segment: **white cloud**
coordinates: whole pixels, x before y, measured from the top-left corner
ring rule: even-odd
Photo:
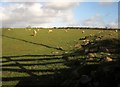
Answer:
[[[6,6],[0,7],[3,10],[0,12],[0,16],[3,18],[1,19],[0,20],[2,20],[2,23],[3,27],[22,27],[20,26],[24,27],[28,25],[35,25],[39,26],[40,24],[40,26],[46,23],[50,23],[63,22],[69,22],[73,20],[74,20],[74,15],[72,11],[73,11],[73,10],[69,8],[73,8],[77,3],[68,2],[63,4],[67,5],[62,7],[61,3],[57,3],[56,1],[56,5],[55,4],[55,2],[49,2],[51,3],[46,2],[48,3],[11,3],[11,4]],[[54,3],[55,7],[54,5],[54,9],[52,6]]]
[[[114,22],[109,22],[111,23],[107,24],[107,27],[114,28],[118,28],[118,22],[116,21],[112,21]]]
[[[75,19],[74,13],[72,8],[73,8],[81,3],[75,2],[60,2],[62,1],[57,2],[53,0],[53,2],[44,2],[35,3],[31,2],[17,3],[12,3],[6,6],[1,6],[0,9],[1,9],[0,14],[0,22],[2,19],[2,26],[0,26],[1,27],[25,27],[29,25],[34,26],[51,26],[49,27],[55,26],[56,23],[60,23],[68,25],[77,26],[83,26],[100,27],[106,27],[104,26],[113,27],[117,27],[117,22],[111,21],[113,22],[109,22],[109,24],[105,22],[103,17],[99,14],[97,14],[88,19],[86,19],[81,22],[77,22]],[[110,14],[106,14],[106,16],[108,15]]]
[[[61,2],[58,1],[54,2],[50,2],[46,4],[46,7],[49,8],[59,10],[63,10],[72,8],[74,6],[79,5],[79,2]]]
[[[55,1],[60,2],[118,2],[120,0],[1,0],[1,2],[57,2]]]
[[[118,26],[117,21],[108,21],[110,22],[105,21],[104,17],[105,19],[108,15],[109,16],[111,15],[109,13],[104,15],[101,15],[97,13],[97,14],[87,19],[77,21],[73,21],[69,24],[67,25],[70,26],[83,27],[101,27],[102,28],[107,27],[114,28],[118,28]]]
[[[87,26],[94,27],[104,27],[105,25],[105,23],[101,15],[97,14],[94,16],[93,16],[90,18],[83,21],[82,20],[82,25],[85,26],[86,26],[89,27]]]
[[[90,2],[89,0],[63,0],[65,1],[61,0],[1,0],[1,2]],[[94,1],[96,0],[91,0],[91,3],[93,1]]]
[[[113,21],[105,22],[104,17],[106,17],[99,14],[95,14],[97,15],[90,17],[92,18],[86,19],[81,22],[82,26],[89,27],[105,27],[114,28],[118,28],[118,22],[117,21]],[[107,16],[107,15],[106,14],[106,16]]]

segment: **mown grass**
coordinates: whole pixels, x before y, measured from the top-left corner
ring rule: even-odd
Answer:
[[[46,76],[53,75],[62,71],[66,69],[66,70],[70,68],[69,66],[65,65],[65,60],[62,58],[64,53],[68,52],[68,54],[71,50],[75,49],[74,45],[79,42],[80,43],[82,43],[83,42],[78,39],[85,36],[89,36],[91,34],[96,35],[102,35],[105,37],[102,39],[111,38],[117,38],[118,36],[115,30],[87,30],[87,29],[76,30],[72,29],[65,32],[65,29],[58,30],[56,29],[51,29],[54,31],[50,33],[48,33],[48,29],[40,29],[37,34],[37,36],[31,36],[31,35],[33,31],[31,30],[19,29],[15,29],[11,30],[3,29],[2,34],[2,67],[1,67],[3,71],[2,77],[3,79],[3,85],[10,85],[14,86],[21,82],[22,81],[26,82],[26,80],[24,79],[30,79],[37,76],[37,77],[41,78],[40,81],[44,81],[38,84],[46,84],[46,85],[51,83],[52,86],[52,79],[56,80],[50,76],[50,78],[45,77],[44,79],[40,76]],[[58,49],[56,49],[60,47],[62,47],[62,50]],[[104,31],[100,34],[99,31]],[[86,32],[84,33],[82,33],[83,30]],[[31,84],[33,84],[28,81],[27,82]],[[49,82],[46,81],[48,78]],[[112,34],[113,35],[108,35],[108,34]],[[56,84],[58,83],[53,83]]]

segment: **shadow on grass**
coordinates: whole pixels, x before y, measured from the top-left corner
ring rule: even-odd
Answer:
[[[11,56],[4,56],[1,58],[5,59],[5,60],[2,66],[3,70],[3,71],[14,72],[25,73],[29,75],[30,76],[22,77],[3,77],[2,81],[19,81],[19,82],[16,86],[16,87],[31,86],[40,87],[47,86],[45,87],[55,86],[59,86],[64,87],[62,86],[71,87],[119,87],[120,83],[120,74],[119,76],[120,70],[120,61],[119,57],[120,44],[120,40],[116,39],[107,39],[105,40],[101,40],[90,43],[79,49],[75,49],[70,52],[70,53],[59,55],[31,55]],[[27,69],[26,66],[33,66],[37,65],[38,67],[42,65],[45,66],[50,64],[54,64],[55,66],[60,63],[61,65],[61,63],[64,64],[70,68],[66,68],[44,69]],[[40,72],[42,73],[49,72],[53,73],[54,74],[39,75],[35,74]],[[38,63],[34,63],[24,64],[20,62],[25,62],[28,61],[39,61],[37,62]],[[12,67],[16,66],[20,68],[21,69],[7,68],[5,67]],[[40,63],[38,62],[40,61],[44,61],[42,60],[49,61],[51,62],[46,62]],[[52,62],[51,61],[52,60],[56,60],[56,59],[60,61],[56,61]],[[5,64],[8,62],[12,62],[12,64]],[[30,42],[29,43],[35,44],[37,43]],[[30,59],[23,59],[25,58],[29,57],[28,58]],[[12,38],[15,39],[17,38]],[[17,39],[20,40],[22,39]]]
[[[43,44],[33,42],[22,39],[17,38],[4,35],[1,35],[4,37],[17,40],[21,41],[32,44],[37,45],[44,46],[44,47],[56,49],[57,50],[64,51],[66,50],[62,50],[64,49],[57,47],[59,48],[55,47],[54,47]]]
[[[2,59],[5,59],[6,60],[6,62],[4,61],[4,63],[2,64],[2,69],[5,72],[11,73],[14,72],[15,73],[15,72],[18,72],[18,73],[25,73],[28,74],[29,76],[26,76],[26,77],[23,76],[23,77],[19,76],[17,77],[15,76],[15,77],[10,77],[8,76],[8,77],[4,77],[2,79],[3,82],[8,82],[8,81],[21,81],[16,85],[16,87],[23,87],[24,86],[27,85],[27,86],[50,86],[51,85],[51,86],[54,85],[55,86],[56,85],[56,86],[59,86],[61,81],[64,79],[62,79],[63,78],[63,76],[61,78],[60,75],[56,75],[59,74],[60,72],[66,71],[67,69],[64,69],[64,68],[54,68],[54,66],[58,65],[58,64],[62,64],[64,61],[63,59],[61,59],[61,57],[58,57],[62,55],[21,55],[21,56],[3,56]],[[48,65],[48,66],[53,64],[54,65],[53,68],[50,69],[48,68],[48,69],[29,69],[25,67],[28,66],[31,67],[32,66],[32,67],[37,65],[38,68],[40,66],[41,67],[41,66],[47,66]],[[34,73],[52,73],[53,74],[39,75]],[[34,62],[39,60],[39,61],[47,61],[47,62],[43,62],[42,63],[41,62],[39,63],[39,62]],[[22,60],[22,62],[26,62],[26,63],[22,64],[21,61],[19,61],[19,59]],[[27,59],[27,62],[26,62],[26,60],[24,61],[24,58],[27,58],[28,57],[29,59]],[[11,67],[19,67],[19,69],[16,69]],[[31,62],[31,63],[27,64],[27,62]],[[32,63],[30,58],[32,58]],[[7,86],[4,84],[4,86]],[[12,64],[10,62],[12,62]],[[29,58],[29,57],[31,57]],[[29,61],[30,60],[30,61]],[[57,60],[57,61],[56,60]],[[8,64],[7,64],[8,63]],[[10,63],[10,64],[9,63]],[[59,79],[58,78],[59,78]]]

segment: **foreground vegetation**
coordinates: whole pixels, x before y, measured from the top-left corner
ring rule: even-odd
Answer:
[[[112,85],[113,87],[117,87],[120,83],[119,84],[120,79],[120,75],[117,73],[120,73],[118,70],[120,69],[119,64],[119,49],[120,47],[118,35],[118,31],[112,30],[103,30],[93,29],[95,30],[80,29],[76,30],[72,29],[71,30],[67,29],[67,31],[64,29],[52,29],[52,32],[49,32],[49,29],[35,29],[37,32],[36,36],[32,36],[33,30],[25,29],[13,29],[9,30],[7,29],[3,29],[2,36],[2,40],[3,46],[2,44],[3,49],[2,62],[2,67],[3,73],[2,78],[3,82],[3,86],[7,86],[11,85],[12,86],[21,87],[24,85],[48,86],[56,86],[77,87],[108,87]]]

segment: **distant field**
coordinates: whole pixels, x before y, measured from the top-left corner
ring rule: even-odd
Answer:
[[[3,59],[2,59],[3,79],[3,85],[10,85],[14,86],[18,84],[21,81],[26,81],[25,79],[29,78],[32,76],[44,76],[53,74],[57,71],[69,68],[69,67],[64,64],[64,59],[63,61],[61,53],[62,54],[66,53],[74,49],[75,49],[75,44],[80,43],[82,43],[82,41],[78,40],[82,37],[89,36],[90,34],[95,35],[102,35],[105,37],[102,39],[111,38],[118,38],[118,33],[113,30],[97,30],[88,29],[90,30],[85,29],[77,30],[72,29],[70,30],[61,29],[57,30],[58,29],[52,29],[52,32],[48,33],[49,29],[39,29],[39,32],[36,28],[37,34],[36,36],[32,36],[33,30],[17,29],[7,30],[9,29],[3,29],[2,32],[2,53]],[[43,83],[41,82],[40,84],[44,84],[44,80]],[[49,83],[50,85],[50,81],[45,83]],[[84,31],[84,33],[81,32]],[[63,49],[58,49],[61,48]]]

